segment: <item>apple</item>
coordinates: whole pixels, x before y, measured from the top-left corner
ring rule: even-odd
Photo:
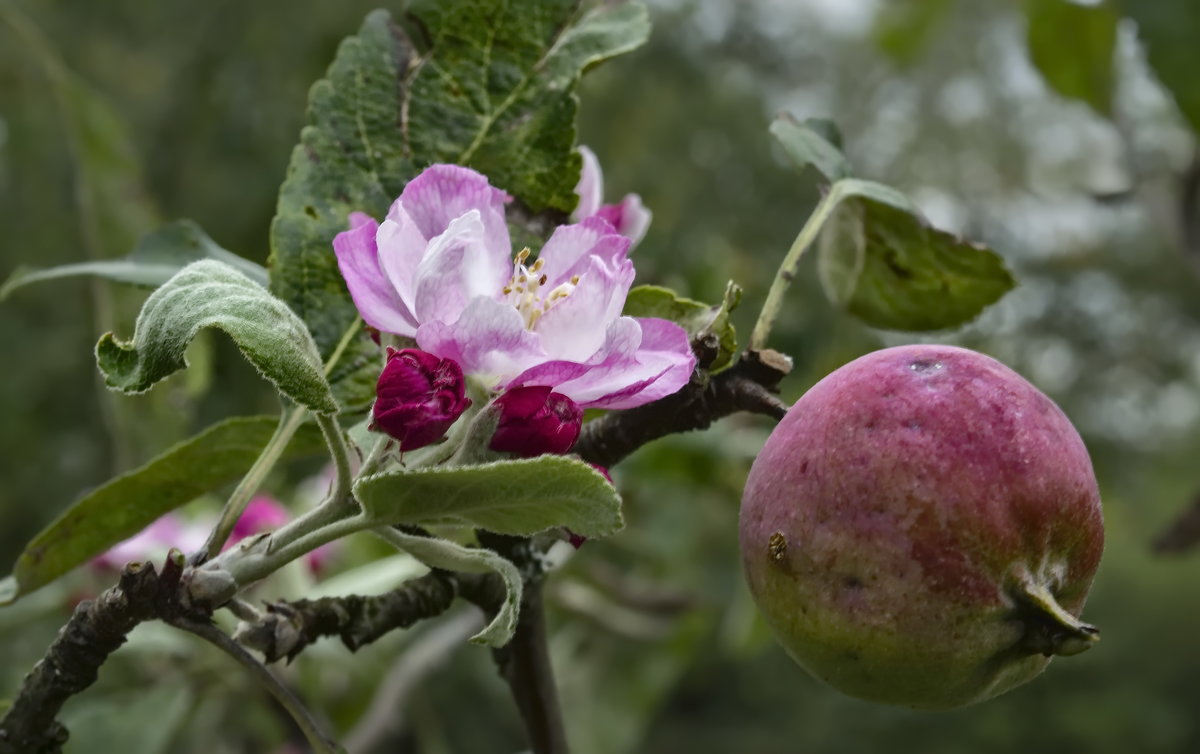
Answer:
[[[1049,398],[1005,365],[976,351],[940,345],[909,345],[870,353],[829,374],[794,404],[770,436],[748,475],[739,520],[744,570],[755,601],[780,643],[803,668],[844,692],[866,700],[927,709],[945,709],[982,701],[1031,680],[1042,672],[1053,655],[1077,654],[1100,638],[1096,628],[1078,620],[1103,550],[1103,521],[1098,488],[1087,450],[1070,421]]]

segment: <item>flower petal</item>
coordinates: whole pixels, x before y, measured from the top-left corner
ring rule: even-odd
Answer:
[[[599,208],[594,215],[606,220],[615,228],[617,232],[631,240],[631,247],[636,245],[644,238],[652,218],[652,213],[644,207],[639,195],[630,193],[626,195],[620,203],[605,205]]]
[[[591,257],[586,259],[588,266],[569,295],[555,302],[539,319],[535,327],[546,352],[556,359],[583,362],[592,358],[605,342],[607,326],[619,317],[634,276],[634,270],[628,260],[617,270],[609,269],[601,258]]]
[[[485,297],[476,297],[470,301],[458,319],[452,323],[433,321],[423,323],[416,333],[416,340],[423,350],[458,362],[465,373],[480,377],[502,387],[513,376],[546,359],[538,337],[524,327],[524,320],[512,305]]]
[[[497,259],[485,245],[486,231],[479,211],[473,209],[452,221],[443,233],[432,239],[416,272],[415,312],[417,321],[423,323],[438,321],[453,323],[472,299],[479,296],[493,298],[498,295],[509,274],[507,258]]]
[[[416,319],[400,299],[380,268],[376,244],[377,225],[374,220],[360,213],[353,213],[350,218],[351,229],[335,236],[333,244],[339,267],[356,307],[367,324],[382,331],[410,337],[416,332]]]
[[[600,208],[603,196],[603,175],[597,157],[591,149],[581,144],[578,148],[582,158],[582,165],[580,179],[575,188],[575,192],[579,197],[578,205],[571,215],[571,219],[576,222],[591,216]]]
[[[410,312],[415,312],[417,271],[430,243],[420,231],[406,209],[397,200],[389,211],[388,216],[380,226],[376,234],[379,264],[397,295]]]
[[[547,286],[552,288],[570,280],[573,275],[582,275],[588,268],[588,258],[593,257],[603,260],[610,268],[615,269],[631,264],[626,257],[631,241],[616,232],[606,220],[592,217],[574,225],[558,226],[544,246],[538,258],[544,265],[543,271],[547,276]]]
[[[504,192],[491,186],[485,176],[469,168],[444,164],[435,164],[425,170],[405,186],[396,206],[402,206],[426,240],[431,240],[445,231],[453,220],[474,209],[479,211],[484,231],[484,244],[492,253],[507,261],[512,251],[503,206],[512,199]],[[391,212],[388,219],[395,219]]]

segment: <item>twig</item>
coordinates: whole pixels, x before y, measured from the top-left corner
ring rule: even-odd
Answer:
[[[324,733],[312,715],[294,693],[278,679],[261,663],[256,660],[247,650],[210,622],[196,620],[182,616],[169,621],[171,625],[191,633],[209,642],[229,655],[250,672],[284,708],[300,728],[313,750],[317,754],[344,754],[344,749]]]
[[[445,612],[462,590],[462,585],[482,579],[484,575],[456,573],[434,570],[424,576],[409,581],[397,589],[375,596],[352,595],[311,600],[281,601],[267,604],[260,621],[242,624],[237,633],[238,641],[263,653],[268,662],[293,658],[320,637],[337,636],[351,652],[377,640],[390,631],[408,627],[423,619],[435,617]]]
[[[179,582],[181,561],[169,557],[161,578],[150,563],[132,563],[124,567],[118,584],[102,593],[97,599],[80,602],[71,618],[48,648],[45,655],[24,679],[18,695],[0,723],[0,754],[58,754],[68,738],[68,730],[55,719],[65,701],[93,684],[104,661],[125,642],[128,633],[137,625],[156,616],[161,608],[161,595],[172,592]]]
[[[585,425],[573,451],[589,462],[606,467],[611,467],[648,442],[670,434],[706,428],[718,419],[740,411],[763,414],[780,420],[789,407],[773,394],[779,382],[791,369],[791,360],[774,350],[746,351],[734,366],[709,378],[703,370],[697,370],[689,384],[673,395],[640,407],[608,414]],[[702,362],[709,354],[706,343],[693,344]]]
[[[374,696],[368,709],[345,738],[346,749],[353,754],[374,751],[380,744],[403,729],[405,708],[411,694],[430,674],[447,661],[452,652],[484,625],[480,611],[471,608],[456,615],[430,629],[408,647],[381,683]]]

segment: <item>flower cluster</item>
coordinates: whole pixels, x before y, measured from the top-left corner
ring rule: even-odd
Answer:
[[[635,272],[627,255],[634,237],[643,234],[650,217],[633,194],[618,205],[600,206],[600,178],[594,155],[584,151],[585,171],[580,183],[580,222],[557,227],[534,261],[528,248],[513,253],[504,212],[510,197],[474,170],[452,165],[433,165],[409,182],[381,223],[358,212],[350,216],[350,228],[333,239],[339,266],[357,308],[369,327],[416,341],[418,348],[392,355],[380,383],[374,423],[410,448],[436,440],[466,406],[461,393],[455,394],[438,375],[448,373],[450,362],[491,390],[540,389],[503,402],[498,445],[526,455],[532,446],[516,427],[521,421],[560,426],[548,446],[557,449],[568,436],[573,443],[584,408],[632,408],[674,393],[687,383],[695,364],[686,332],[676,324],[662,319],[621,316]],[[430,419],[426,428],[414,419],[424,411]],[[406,365],[392,367],[400,357]]]

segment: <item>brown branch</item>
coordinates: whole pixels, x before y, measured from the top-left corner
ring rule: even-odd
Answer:
[[[420,620],[435,617],[444,613],[458,596],[473,596],[494,608],[499,604],[491,595],[494,585],[487,585],[488,576],[483,574],[456,573],[434,570],[423,576],[409,581],[399,588],[380,595],[366,596],[353,595],[268,603],[265,612],[258,621],[244,623],[237,633],[238,641],[263,653],[268,663],[286,657],[289,661],[320,637],[337,636],[351,652],[377,640],[388,632],[409,627]],[[498,584],[502,601],[504,585]]]
[[[746,351],[734,366],[711,376],[703,369],[698,369],[689,384],[679,391],[658,401],[628,410],[610,413],[585,425],[573,451],[589,462],[606,467],[611,467],[648,442],[671,434],[707,428],[716,420],[740,411],[763,414],[780,420],[789,407],[774,394],[778,384],[791,368],[790,359],[774,350]],[[702,364],[713,352],[706,350],[709,344],[695,343],[694,347]]]
[[[66,700],[90,686],[97,679],[100,666],[124,643],[129,632],[140,623],[176,610],[169,602],[180,581],[183,561],[181,552],[173,551],[168,557],[161,576],[150,563],[131,563],[124,567],[118,584],[102,593],[97,599],[79,603],[71,618],[48,648],[45,655],[24,678],[17,697],[0,722],[0,754],[58,754],[69,737],[68,730],[55,719]]]

